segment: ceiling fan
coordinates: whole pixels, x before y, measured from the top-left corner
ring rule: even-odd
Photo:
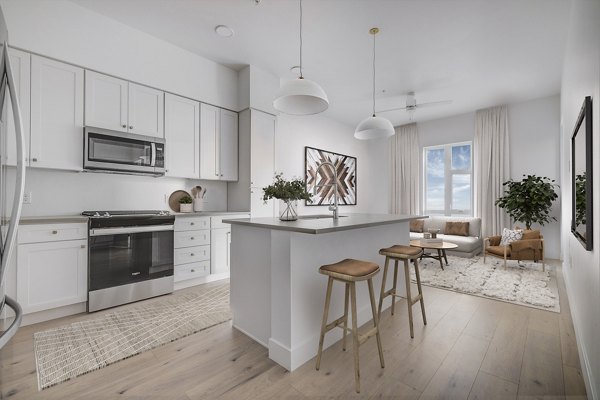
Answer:
[[[382,110],[378,111],[379,113],[392,111],[403,110],[409,111],[412,117],[413,112],[418,108],[421,108],[433,106],[448,104],[452,103],[452,100],[448,100],[438,101],[423,103],[418,103],[415,97],[415,93],[411,91],[407,94],[406,99],[405,107],[400,107]]]

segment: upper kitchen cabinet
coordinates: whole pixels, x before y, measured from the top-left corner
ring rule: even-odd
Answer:
[[[164,137],[164,92],[116,78],[91,71],[85,71],[85,125],[90,126],[156,137]]]
[[[72,170],[82,170],[83,126],[84,70],[75,66],[38,56],[32,54],[31,59],[31,128],[30,151],[30,166],[35,167]]]
[[[202,103],[200,109],[200,179],[234,181],[238,179],[238,114],[228,110]]]
[[[9,55],[11,63],[13,75],[15,80],[17,93],[22,116],[23,133],[25,141],[26,157],[26,165],[29,165],[30,118],[30,76],[31,57],[29,53],[9,48]],[[3,157],[6,158],[6,165],[16,165],[16,152],[15,129],[14,121],[12,118],[12,106],[10,101],[6,101],[5,106],[3,124],[5,124],[7,135],[4,135],[8,142],[2,144]]]
[[[165,159],[167,176],[187,178],[199,178],[200,126],[200,103],[196,101],[167,93],[165,96],[165,135],[166,145],[165,149],[166,153]]]

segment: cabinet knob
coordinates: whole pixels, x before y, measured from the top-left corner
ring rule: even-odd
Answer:
[[[39,160],[36,158],[32,158],[31,160],[32,162],[36,162]]]
[[[123,128],[127,128],[127,125],[123,124],[122,126]]]
[[[58,234],[58,231],[57,230],[53,230],[52,233],[53,234]]]
[[[195,238],[194,237],[190,237],[190,240],[194,240]]]
[[[82,245],[80,246],[82,249],[86,247],[86,245]]]
[[[195,254],[193,253],[191,253],[190,256],[195,256]]]
[[[129,129],[133,129],[133,126],[131,125],[130,124]]]
[[[223,175],[224,174],[220,174],[221,178]]]
[[[195,225],[195,223],[193,222],[191,222],[190,225]]]
[[[195,273],[195,269],[191,269],[192,274],[194,271]]]

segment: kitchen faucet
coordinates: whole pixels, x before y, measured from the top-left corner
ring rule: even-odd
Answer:
[[[339,219],[338,208],[339,182],[335,165],[332,163],[327,161],[320,164],[317,168],[315,175],[315,179],[318,179],[318,175],[321,168],[325,166],[329,166],[332,171],[335,182],[321,185],[315,185],[313,189],[313,194],[316,194],[317,188],[321,187],[334,186],[334,204],[329,206],[329,211],[333,211],[333,219],[335,220]]]

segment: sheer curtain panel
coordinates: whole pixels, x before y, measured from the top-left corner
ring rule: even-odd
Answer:
[[[504,210],[496,206],[495,201],[504,194],[502,184],[510,178],[509,171],[509,145],[508,122],[508,111],[505,105],[477,111],[476,116],[476,131],[474,141],[474,162],[475,200],[475,216],[482,219],[482,237],[501,234],[502,228],[510,226],[509,220]]]
[[[416,123],[395,127],[395,135],[390,138],[390,162],[391,166],[390,179],[390,212],[396,214],[418,214],[419,210],[419,187],[420,151],[419,147],[417,127]]]

